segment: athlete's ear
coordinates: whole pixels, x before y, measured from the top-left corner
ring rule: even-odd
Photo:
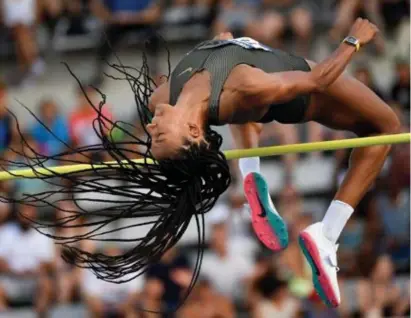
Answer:
[[[201,135],[201,130],[199,126],[193,123],[188,123],[189,133],[191,137],[196,138],[200,137]]]

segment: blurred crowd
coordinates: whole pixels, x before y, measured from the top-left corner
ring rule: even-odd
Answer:
[[[0,0],[0,27],[7,32],[15,46],[16,72],[0,76],[0,156],[19,163],[19,155],[9,151],[11,147],[30,157],[34,151],[49,156],[62,152],[66,146],[79,147],[95,144],[99,139],[92,126],[96,116],[82,90],[78,89],[76,102],[69,116],[63,115],[61,107],[51,96],[43,99],[36,115],[49,129],[36,121],[27,127],[16,127],[14,118],[6,111],[11,99],[10,86],[36,85],[36,79],[47,70],[47,54],[42,51],[35,35],[40,26],[48,30],[50,42],[62,28],[67,35],[80,35],[100,30],[101,40],[97,43],[95,72],[90,83],[96,86],[103,84],[104,61],[128,33],[143,39],[153,36],[165,26],[201,24],[209,31],[204,38],[210,38],[220,32],[231,31],[237,36],[250,36],[264,43],[316,59],[315,42],[320,41],[331,51],[346,34],[356,16],[365,16],[377,24],[382,32],[379,39],[363,53],[365,58],[352,69],[354,76],[373,90],[395,110],[402,122],[404,132],[410,132],[410,75],[409,54],[394,56],[388,54],[387,39],[395,39],[403,23],[409,24],[409,0],[396,0],[168,0]],[[287,251],[275,256],[260,245],[252,232],[243,195],[235,191],[237,183],[209,214],[207,221],[208,241],[199,282],[175,318],[234,318],[240,313],[253,318],[280,317],[409,317],[410,307],[409,283],[410,243],[410,145],[395,145],[377,183],[368,193],[350,220],[340,239],[339,260],[342,295],[342,305],[337,311],[325,308],[313,291],[309,269],[298,247],[297,236],[300,230],[313,222],[314,214],[304,208],[305,194],[298,192],[292,176],[301,160],[314,160],[327,155],[335,161],[334,173],[328,177],[333,180],[334,188],[321,195],[329,200],[348,168],[350,151],[346,150],[330,154],[315,153],[308,157],[289,155],[282,158],[286,173],[283,189],[275,198],[276,206],[283,214],[289,225],[291,241]],[[123,284],[110,284],[99,280],[90,272],[76,268],[62,261],[60,247],[31,228],[22,214],[33,218],[44,217],[43,212],[31,207],[13,206],[0,202],[0,313],[19,306],[31,305],[41,317],[45,317],[50,308],[58,304],[85,303],[92,317],[159,317],[156,313],[142,312],[138,308],[153,310],[173,309],[183,298],[191,280],[193,268],[193,247],[179,246],[167,252],[159,263],[151,267],[144,276]],[[265,124],[260,145],[285,144],[352,137],[344,132],[336,132],[311,123],[303,127],[272,123]],[[35,180],[20,180],[15,182],[0,182],[1,197],[37,192],[45,185]],[[379,58],[391,59],[396,78],[386,87],[377,86],[370,62]],[[113,245],[98,246],[89,242],[81,242],[81,248],[91,251],[99,249],[111,256],[119,253],[121,247]],[[91,101],[97,103],[100,97],[91,86],[85,85],[85,92]],[[158,43],[154,39],[149,47],[151,56],[157,55]],[[19,130],[30,143],[21,146]],[[104,153],[93,160],[107,160]],[[238,173],[233,165],[234,181]],[[105,116],[114,118],[107,109]],[[124,136],[116,135],[117,140],[123,140]]]

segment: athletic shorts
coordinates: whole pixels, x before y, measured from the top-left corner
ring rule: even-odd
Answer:
[[[2,276],[0,279],[0,286],[3,288],[7,298],[12,301],[21,300],[28,301],[32,300],[37,290],[38,282],[36,278],[30,277],[20,277]]]
[[[19,24],[30,26],[34,24],[36,19],[36,0],[2,0],[4,19],[5,25],[8,27],[12,27]]]

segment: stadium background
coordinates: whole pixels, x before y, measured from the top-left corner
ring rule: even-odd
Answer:
[[[74,145],[92,144],[95,137],[90,128],[90,114],[74,79],[60,62],[65,61],[84,84],[97,84],[107,97],[107,108],[114,118],[139,125],[131,90],[125,81],[102,80],[101,71],[113,72],[98,61],[109,50],[101,45],[104,31],[116,45],[115,50],[124,65],[140,66],[142,44],[147,35],[158,31],[168,43],[172,65],[198,41],[210,38],[218,31],[232,31],[237,35],[252,35],[269,44],[280,46],[319,61],[334,49],[354,18],[359,15],[368,17],[380,26],[383,40],[362,50],[350,65],[349,71],[384,98],[402,119],[404,131],[409,131],[410,87],[409,70],[410,40],[409,1],[393,0],[306,0],[239,1],[187,0],[152,1],[148,0],[112,0],[103,2],[107,11],[101,10],[98,0],[38,0],[38,15],[34,21],[34,11],[27,10],[36,0],[1,0],[0,41],[0,77],[4,82],[0,88],[0,145],[3,157],[17,160],[7,148],[19,143],[9,116],[3,109],[8,106],[15,112],[33,146],[49,154],[61,150],[53,138],[38,125],[19,102],[48,122],[59,136]],[[409,316],[410,208],[409,179],[410,145],[399,145],[394,147],[374,188],[370,190],[349,222],[340,240],[339,255],[342,303],[338,311],[325,309],[312,291],[310,274],[297,246],[296,235],[305,225],[322,218],[336,187],[347,169],[349,151],[269,158],[263,160],[262,167],[278,209],[288,221],[291,235],[290,247],[276,256],[260,246],[251,232],[235,162],[232,162],[233,186],[206,217],[207,250],[198,287],[176,317],[364,317],[394,317]],[[191,262],[196,244],[196,226],[190,227],[177,248],[169,253],[143,277],[122,285],[105,284],[86,272],[70,267],[61,261],[59,248],[26,226],[16,215],[18,207],[2,203],[0,210],[0,317],[26,317],[41,316],[60,317],[153,317],[158,315],[135,311],[139,305],[149,309],[170,308],[176,304],[190,278]],[[265,125],[261,145],[283,144],[352,137],[347,134],[322,128],[314,124],[300,125],[283,125],[273,123]],[[151,38],[148,48],[152,73],[161,82],[160,75],[167,73],[167,52],[158,40]],[[46,185],[39,181],[25,180],[0,183],[1,196],[15,196],[40,190]],[[113,253],[128,246],[86,242],[83,247]],[[43,218],[53,218],[53,211],[29,209],[23,212]],[[233,147],[229,132],[222,127],[225,150]],[[33,20],[31,31],[17,24]],[[134,20],[121,13],[141,14]],[[133,234],[124,231],[120,235],[125,238]],[[100,97],[90,90],[95,101]],[[89,209],[99,209],[97,202]],[[12,2],[22,5],[13,8]]]

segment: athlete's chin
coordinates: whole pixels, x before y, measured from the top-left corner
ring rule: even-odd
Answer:
[[[172,156],[173,158],[172,154],[165,152],[161,150],[156,150],[152,149],[151,152],[151,154],[154,160],[158,161],[162,161],[166,160],[173,159]]]
[[[165,155],[160,153],[160,154],[154,151],[151,151],[151,154],[154,160],[161,161],[161,160],[165,160],[168,158]]]

